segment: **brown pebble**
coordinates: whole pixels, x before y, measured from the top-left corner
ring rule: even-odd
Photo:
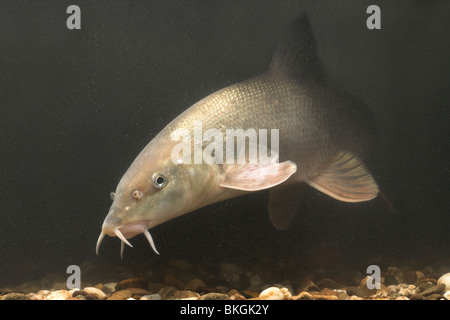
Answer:
[[[446,287],[446,285],[444,284],[441,284],[433,286],[426,290],[422,292],[421,291],[421,295],[425,297],[429,295],[435,294],[439,294],[444,292]]]
[[[83,291],[89,295],[89,296],[99,300],[102,300],[106,298],[106,294],[101,290],[95,287],[85,287]],[[75,296],[74,293],[73,296]]]
[[[232,300],[247,300],[244,296],[238,293],[239,294],[235,294],[229,295],[231,301]]]
[[[121,290],[112,294],[107,300],[126,300],[132,297],[132,293],[128,290]]]
[[[123,280],[116,284],[115,289],[117,291],[123,290],[129,288],[140,288],[147,289],[148,281],[144,278],[131,278]]]
[[[331,279],[325,278],[316,284],[321,288],[338,289],[343,288],[344,286],[338,283]]]
[[[293,296],[293,300],[312,300],[314,299],[312,295],[309,293],[305,291],[302,292],[296,296]]]
[[[432,294],[425,297],[424,300],[440,300],[438,299],[443,298],[443,295],[439,294],[438,294],[434,293],[436,294]]]
[[[420,294],[414,294],[410,296],[409,299],[412,300],[422,300],[425,298]]]
[[[197,298],[201,296],[197,293],[197,292],[185,290],[179,290],[181,291],[177,291],[174,295],[175,298],[179,299],[192,298]]]
[[[127,288],[126,290],[130,291],[132,294],[132,296],[139,296],[148,295],[152,294],[147,290],[142,288]]]
[[[359,287],[348,287],[346,290],[348,295],[350,296],[367,297],[370,295],[365,291],[363,290]]]
[[[202,280],[198,279],[193,279],[186,283],[186,284],[184,288],[186,290],[194,291],[198,291],[199,288],[207,287],[207,286]]]
[[[218,293],[207,293],[207,294],[200,296],[199,300],[228,300],[229,298],[230,297],[226,294]]]
[[[422,283],[426,283],[429,282],[433,284],[437,284],[437,280],[433,278],[420,278],[422,279],[418,279],[415,283],[415,285],[419,287]]]
[[[313,299],[316,300],[338,300],[338,297],[335,295],[328,295],[316,294],[312,294]]]
[[[320,293],[320,295],[332,295],[337,296],[336,292],[330,289],[326,288],[324,288]]]
[[[158,292],[159,296],[160,295],[162,300],[166,300],[173,299],[175,298],[176,291],[177,293],[179,290],[173,286],[168,286],[161,288]]]
[[[29,296],[27,294],[19,293],[8,293],[6,294],[1,296],[0,299],[1,300],[30,300]]]
[[[100,290],[103,290],[104,285],[102,284],[104,283],[99,283],[95,285],[94,288],[96,288]]]

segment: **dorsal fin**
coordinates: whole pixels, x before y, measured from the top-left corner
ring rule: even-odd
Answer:
[[[291,24],[284,39],[278,45],[274,54],[269,70],[269,72],[288,76],[301,81],[323,81],[323,74],[321,69],[315,41],[306,13],[302,12]]]

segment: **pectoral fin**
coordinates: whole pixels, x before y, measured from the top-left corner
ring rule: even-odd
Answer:
[[[275,228],[281,231],[287,229],[299,211],[301,206],[304,201],[303,193],[305,187],[308,188],[305,184],[296,184],[290,185],[284,185],[278,186],[270,190],[269,197],[269,216],[271,221]]]
[[[220,186],[222,187],[246,191],[257,191],[273,187],[287,180],[290,176],[296,172],[297,168],[296,164],[290,161],[286,161],[281,163],[273,162],[266,164],[261,163],[253,164],[239,164],[227,166]]]
[[[330,163],[327,167],[320,171],[318,175],[305,180],[308,184],[322,192],[336,199],[347,202],[359,202],[371,200],[378,195],[379,189],[377,184],[372,176],[361,160],[349,152],[340,152]]]

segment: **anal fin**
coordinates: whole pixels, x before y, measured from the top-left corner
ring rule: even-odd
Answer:
[[[341,201],[350,202],[357,202],[368,201],[378,196],[379,190],[378,186],[374,179],[362,161],[350,152],[341,152],[330,161],[329,165],[323,169],[315,176],[305,180],[309,185],[330,196]]]

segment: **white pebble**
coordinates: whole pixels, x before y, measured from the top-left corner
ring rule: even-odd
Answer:
[[[284,288],[270,287],[260,293],[259,298],[265,300],[287,300],[292,298],[292,296],[288,289]]]
[[[442,284],[442,283],[446,285],[446,290],[449,291],[450,291],[450,273],[445,273],[447,274],[442,275],[438,280],[437,284]]]

